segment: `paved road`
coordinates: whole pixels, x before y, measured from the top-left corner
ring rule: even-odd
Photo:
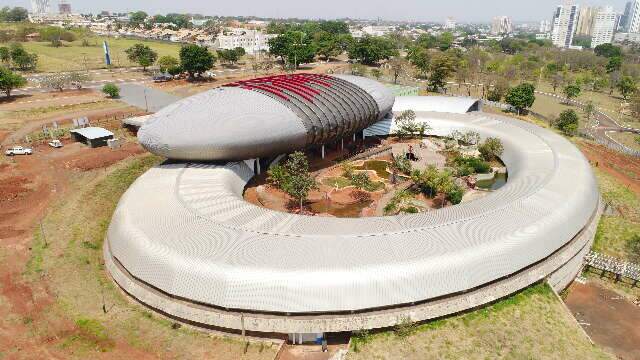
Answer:
[[[120,99],[128,104],[145,110],[148,112],[155,112],[167,106],[180,99],[180,98],[176,96],[157,89],[148,87],[141,84],[128,83],[120,85]]]

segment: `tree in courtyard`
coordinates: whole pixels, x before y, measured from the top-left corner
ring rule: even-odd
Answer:
[[[567,103],[570,103],[571,100],[578,97],[580,95],[581,91],[581,87],[575,84],[571,84],[566,86],[563,90],[563,94],[564,94],[567,100]]]
[[[400,115],[396,117],[396,122],[397,126],[396,135],[400,138],[410,137],[415,136],[424,137],[426,131],[430,129],[430,126],[424,122],[420,122],[416,121],[416,113],[412,110],[404,110]]]
[[[106,84],[105,84],[101,90],[102,92],[111,98],[115,98],[119,97],[119,89],[115,84],[110,83]]]
[[[519,115],[525,110],[531,107],[535,101],[535,88],[532,84],[524,83],[510,89],[506,95],[505,98],[506,103],[514,107]]]
[[[577,114],[574,110],[570,109],[562,112],[557,120],[556,119],[555,125],[561,132],[567,136],[572,136],[576,135],[579,125],[579,118]]]
[[[478,146],[478,150],[484,160],[489,161],[495,160],[499,158],[503,153],[504,147],[500,139],[495,137],[489,137],[483,142]]]
[[[324,58],[327,62],[332,57],[339,55],[341,51],[338,41],[337,36],[329,32],[323,31],[314,34],[314,43],[317,50],[317,54]]]
[[[172,56],[167,55],[159,58],[158,63],[161,72],[167,72],[172,68],[179,66],[179,60]]]
[[[278,164],[274,166],[269,170],[268,174],[270,182],[282,190],[298,202],[300,211],[303,211],[303,204],[308,195],[309,191],[317,187],[316,183],[309,171],[309,162],[303,152],[298,151],[291,154],[283,165]]]
[[[635,92],[636,92],[637,88],[635,81],[632,77],[628,76],[623,76],[617,84],[617,88],[620,92],[623,97],[624,100],[628,100],[631,95]]]
[[[192,78],[197,74],[203,73],[213,67],[215,60],[214,55],[208,51],[206,47],[201,47],[197,45],[191,44],[189,45],[184,45],[180,51],[180,60],[182,69],[189,73],[189,77]]]
[[[7,97],[11,97],[11,90],[24,86],[26,83],[26,79],[19,75],[4,67],[0,66],[0,91],[4,92]]]
[[[442,53],[435,56],[432,60],[430,64],[430,73],[429,80],[428,84],[431,90],[436,92],[440,90],[445,88],[448,79],[455,70],[455,65],[454,61],[450,55]]]
[[[146,71],[146,68],[154,64],[158,58],[158,54],[148,46],[140,43],[138,43],[129,48],[125,50],[129,60],[138,64],[143,67],[143,71]]]

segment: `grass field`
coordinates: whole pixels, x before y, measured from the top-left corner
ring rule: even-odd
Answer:
[[[235,338],[209,334],[176,325],[171,321],[152,312],[126,298],[113,282],[109,279],[104,268],[102,256],[102,244],[113,211],[121,195],[137,177],[161,160],[155,156],[143,155],[125,161],[108,169],[78,174],[71,184],[72,191],[52,207],[43,222],[47,241],[45,245],[41,231],[36,231],[31,257],[24,275],[28,281],[38,281],[45,274],[50,288],[55,289],[55,300],[44,313],[44,319],[29,319],[29,325],[35,336],[45,338],[55,335],[50,324],[57,324],[63,319],[73,322],[77,330],[61,337],[61,347],[69,352],[71,358],[90,358],[102,352],[113,351],[114,347],[124,343],[129,347],[157,358],[214,359],[274,359],[276,347],[269,342],[250,344],[244,354],[245,344]]]
[[[635,254],[632,248],[632,238],[640,234],[640,199],[635,193],[619,183],[615,178],[598,169],[594,169],[600,186],[600,190],[604,200],[616,208],[620,209],[620,214],[613,216],[603,216],[598,227],[593,248],[596,251],[623,259],[637,262],[640,257],[640,254]]]
[[[558,299],[546,285],[536,285],[495,304],[472,312],[416,326],[402,326],[390,331],[374,334],[362,334],[352,339],[352,347],[347,359],[354,360],[367,359],[404,359],[408,360],[427,359],[613,359],[610,355],[591,345],[576,323],[570,317]]]
[[[91,46],[82,46],[82,40],[79,39],[73,42],[66,43],[61,47],[52,47],[49,42],[24,42],[22,43],[27,51],[32,52],[37,54],[39,59],[36,71],[41,72],[51,72],[106,68],[104,58],[103,41],[106,40],[110,46],[112,65],[115,67],[122,67],[139,66],[129,61],[124,51],[128,48],[137,43],[142,43],[149,46],[158,53],[158,58],[168,54],[177,58],[181,44],[147,40],[102,37],[96,36],[92,36],[87,38]]]

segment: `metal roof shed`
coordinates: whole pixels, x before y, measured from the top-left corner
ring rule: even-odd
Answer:
[[[75,141],[83,142],[93,148],[107,145],[107,140],[114,138],[114,134],[110,131],[103,128],[97,127],[89,127],[85,128],[81,128],[72,130],[70,132]]]

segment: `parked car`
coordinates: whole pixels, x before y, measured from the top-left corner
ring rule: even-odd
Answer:
[[[33,152],[31,148],[24,148],[20,146],[15,146],[5,151],[6,156],[23,155],[32,155]]]
[[[167,74],[157,74],[152,78],[154,82],[164,82],[172,80],[173,78],[171,75]]]
[[[54,139],[48,143],[49,145],[50,146],[54,148],[59,148],[63,147],[63,143],[59,140],[58,139]]]

